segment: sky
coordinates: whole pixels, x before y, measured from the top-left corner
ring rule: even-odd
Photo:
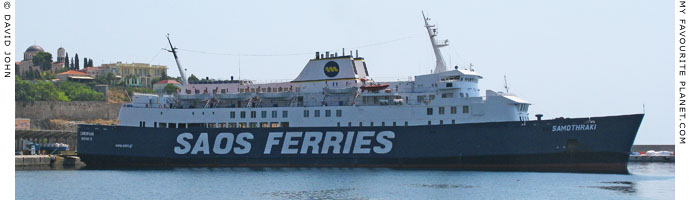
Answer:
[[[17,60],[21,60],[22,52],[31,45],[38,44],[55,56],[60,45],[72,56],[93,58],[95,65],[116,62],[139,62],[166,65],[170,76],[180,76],[173,56],[160,48],[169,48],[165,36],[169,32],[174,45],[179,48],[180,61],[188,74],[215,79],[237,78],[264,81],[293,80],[315,52],[359,50],[359,55],[365,58],[371,76],[376,80],[406,80],[410,77],[427,73],[434,68],[435,60],[421,14],[423,10],[439,28],[439,39],[449,39],[450,45],[442,50],[448,65],[467,69],[470,62],[483,77],[479,84],[481,90],[503,91],[506,77],[509,91],[531,102],[530,115],[543,114],[545,118],[602,116],[646,113],[634,144],[673,144],[673,1],[621,0],[600,1],[596,0],[568,1],[539,0],[505,1],[460,0],[456,1],[235,1],[48,1],[16,1]]]

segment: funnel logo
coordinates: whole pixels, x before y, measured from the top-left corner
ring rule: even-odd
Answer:
[[[327,63],[326,64],[324,68],[324,72],[326,76],[330,77],[334,77],[338,74],[339,70],[339,66],[336,62],[332,61],[331,61]]]

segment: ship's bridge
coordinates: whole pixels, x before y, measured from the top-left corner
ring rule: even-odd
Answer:
[[[368,70],[363,58],[359,57],[353,57],[352,55],[342,56],[327,56],[319,55],[317,51],[316,58],[310,60],[306,65],[298,76],[291,82],[303,82],[322,81],[345,80],[356,80],[368,77]]]
[[[460,70],[456,69],[437,73],[415,76],[415,84],[416,86],[415,91],[424,92],[428,92],[439,91],[446,95],[450,95],[452,96],[457,95],[460,97],[476,97],[480,95],[478,87],[478,81],[483,78],[481,75],[471,70]]]

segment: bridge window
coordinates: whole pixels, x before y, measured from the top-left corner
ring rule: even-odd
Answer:
[[[457,107],[456,106],[452,106],[450,109],[450,114],[457,114]]]
[[[304,116],[305,118],[309,117],[309,110],[304,110]]]
[[[427,115],[433,115],[433,108],[427,108]]]
[[[336,110],[336,117],[342,117],[342,110]]]
[[[267,111],[261,111],[261,118],[266,118],[267,116]]]
[[[445,107],[439,107],[438,110],[438,114],[441,115],[445,114]]]
[[[331,110],[325,110],[325,117],[330,117],[331,115]]]
[[[238,123],[238,127],[241,128],[247,128],[247,123],[241,122],[243,123]]]
[[[251,111],[251,112],[250,115],[251,113],[251,118],[256,118],[256,111]]]
[[[320,110],[314,110],[314,117],[320,117]]]
[[[469,106],[463,106],[462,109],[463,107],[462,112],[464,114],[469,113]]]
[[[271,117],[273,118],[277,118],[277,111],[272,111],[272,113]]]
[[[277,122],[271,122],[270,125],[271,128],[278,128],[279,127],[279,123]]]
[[[246,118],[246,112],[245,111],[241,111],[240,114],[240,118]]]
[[[255,122],[250,122],[249,124],[249,128],[257,128],[257,123]]]
[[[269,126],[268,122],[261,122],[260,125],[261,128],[268,128]]]
[[[288,111],[282,111],[282,116],[283,118],[287,118],[288,116]]]
[[[236,112],[232,111],[230,113],[230,118],[235,118],[235,113]]]
[[[237,128],[237,124],[235,123],[228,123],[228,128]]]
[[[421,96],[417,96],[417,103],[421,103],[425,101],[425,97],[427,96],[419,95]]]

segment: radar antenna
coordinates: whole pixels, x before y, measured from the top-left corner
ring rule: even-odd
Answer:
[[[436,37],[438,33],[436,27],[435,29],[435,25],[428,23],[431,19],[426,17],[423,11],[422,12],[423,18],[425,21],[425,26],[428,32],[429,37],[433,48],[436,59],[436,66],[434,70],[434,73],[438,73],[446,71],[446,64],[441,53],[440,48],[443,47],[448,46],[449,42],[447,39],[442,41],[441,43],[437,42]]]
[[[177,48],[173,46],[171,42],[169,36],[169,32],[166,36],[167,39],[169,43],[171,49],[169,50],[164,48],[162,49],[172,53],[173,53],[179,71],[181,76],[182,84],[182,85],[186,85],[188,84],[187,79],[185,73],[185,69],[184,71],[179,61],[176,51]]]

